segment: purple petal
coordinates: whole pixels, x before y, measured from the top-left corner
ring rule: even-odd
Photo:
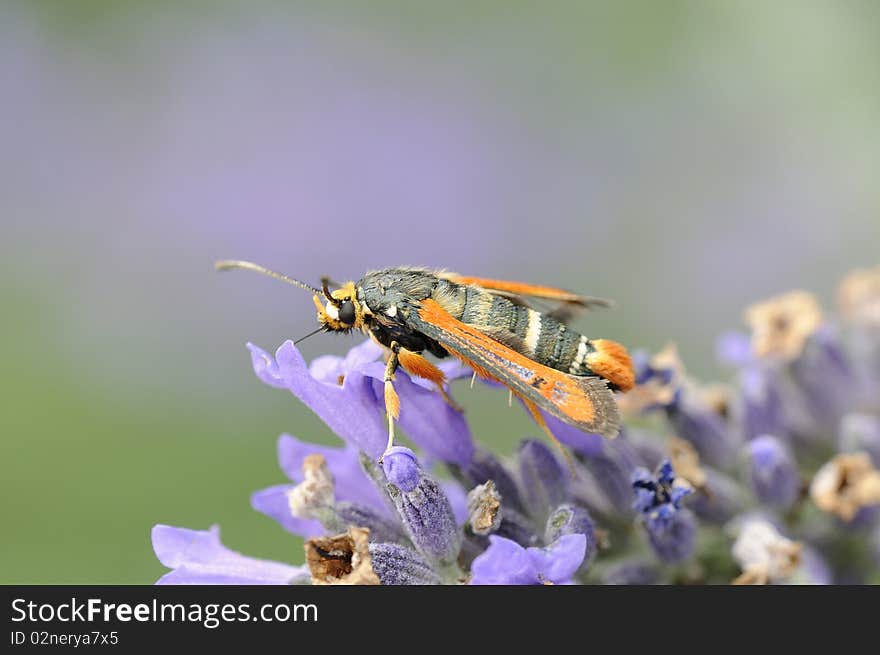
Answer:
[[[418,463],[415,454],[408,448],[400,446],[395,446],[384,455],[382,466],[387,479],[391,483],[408,493],[414,490],[418,485],[421,477]]]
[[[474,446],[470,431],[463,414],[453,409],[436,390],[429,390],[414,382],[408,374],[399,371],[395,377],[394,387],[400,398],[400,408],[399,427],[431,457],[462,466],[469,464],[474,452]],[[359,369],[373,380],[373,392],[381,399],[384,393],[384,365],[376,362]]]
[[[589,456],[595,456],[602,452],[604,438],[600,435],[591,433],[587,433],[558,419],[546,413],[542,412],[547,425],[559,441],[571,448],[576,452]]]
[[[308,574],[306,567],[298,567],[244,556],[223,546],[219,537],[219,526],[214,526],[208,531],[193,530],[157,524],[152,531],[152,542],[155,553],[162,564],[174,570],[158,580],[156,584],[289,584],[293,579]]]
[[[311,375],[302,356],[291,341],[287,341],[277,350],[274,361],[265,351],[249,343],[256,375],[270,386],[287,388],[305,404],[339,436],[348,443],[374,457],[378,457],[384,450],[387,436],[383,406],[371,385],[371,380],[365,378],[355,370],[347,375],[342,386],[322,382]]]
[[[313,359],[308,367],[310,375],[319,381],[330,384],[339,384],[339,377],[345,375],[343,364],[343,358],[333,355],[321,355]]]
[[[325,355],[315,358],[309,366],[309,373],[316,379],[326,383],[337,384],[340,376],[345,376],[352,371],[356,370],[363,365],[377,360],[383,352],[383,348],[370,339],[368,339],[350,349],[344,358],[332,355]]]
[[[260,380],[266,384],[278,388],[286,388],[286,384],[282,376],[276,360],[265,351],[255,345],[248,343],[247,346],[251,352],[252,363],[255,373]]]
[[[283,472],[293,481],[298,483],[303,480],[302,465],[306,456],[317,453],[323,456],[334,479],[334,492],[337,500],[356,502],[371,507],[384,516],[389,515],[388,507],[379,494],[376,488],[363,471],[358,460],[358,450],[348,444],[344,449],[317,445],[301,441],[287,434],[282,434],[279,438],[277,446],[279,464]]]
[[[489,536],[490,546],[472,562],[472,578],[470,584],[477,585],[528,585],[540,583],[535,565],[532,559],[523,547],[511,540],[494,535]]]
[[[586,553],[586,536],[582,534],[570,534],[561,537],[548,547],[544,548],[528,548],[527,553],[537,571],[542,579],[557,584],[563,584],[569,582],[582,563]]]
[[[319,521],[297,518],[291,512],[287,495],[294,485],[277,485],[253,493],[251,497],[251,505],[254,509],[279,522],[284,529],[293,534],[308,538],[322,535],[326,532]]]
[[[585,508],[571,504],[566,504],[558,507],[549,517],[545,527],[544,539],[545,543],[554,543],[563,536],[575,534],[579,534],[585,536],[585,546],[583,560],[587,563],[592,560],[596,553],[598,548],[595,525],[589,513]]]
[[[457,482],[450,480],[442,480],[440,485],[448,499],[457,523],[460,526],[464,525],[469,516],[467,505],[467,495],[464,489]]]

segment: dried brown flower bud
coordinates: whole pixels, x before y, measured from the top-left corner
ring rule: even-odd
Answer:
[[[368,543],[369,529],[351,527],[347,533],[334,536],[314,538],[305,542],[306,562],[312,575],[312,584],[319,585],[377,585],[381,582],[372,567]]]
[[[469,523],[474,533],[480,535],[486,535],[497,530],[501,522],[501,497],[491,479],[485,483],[477,486],[468,493],[467,500],[469,515]]]
[[[807,339],[816,332],[822,321],[822,312],[814,295],[804,291],[793,291],[750,306],[745,313],[745,320],[752,330],[752,350],[757,357],[777,357],[787,361],[797,359],[802,352]]]
[[[868,506],[880,504],[880,471],[875,469],[868,453],[839,454],[817,471],[810,486],[810,495],[819,508],[836,516],[847,522],[852,520],[860,509]]]

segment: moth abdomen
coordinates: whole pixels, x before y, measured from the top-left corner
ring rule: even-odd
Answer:
[[[598,376],[607,379],[613,387],[626,390],[633,385],[626,374],[632,366],[623,347],[606,340],[592,340],[567,326],[555,317],[476,286],[460,284],[454,281],[440,278],[431,297],[455,319],[472,326],[494,339],[536,362],[553,369],[575,376]]]

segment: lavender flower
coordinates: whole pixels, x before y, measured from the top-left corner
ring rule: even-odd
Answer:
[[[752,488],[762,502],[784,509],[790,507],[799,496],[801,484],[794,458],[788,446],[775,437],[764,435],[753,440],[747,445],[748,473]]]
[[[370,546],[369,550],[371,557],[373,569],[383,585],[420,585],[441,584],[441,578],[421,556],[410,548],[394,543],[378,543]]]
[[[626,431],[613,441],[604,439],[589,453],[579,452],[577,459],[584,468],[573,482],[572,493],[576,499],[610,518],[617,517],[621,520],[627,522],[632,518],[632,497],[631,480],[633,471],[639,466],[645,464],[632,444],[628,443]]]
[[[310,454],[320,454],[324,459],[333,478],[335,499],[342,502],[355,503],[383,517],[391,516],[387,505],[361,467],[357,450],[351,447],[337,448],[308,444],[288,435],[280,435],[278,442],[278,458],[281,469],[294,484],[276,485],[252,494],[251,503],[256,510],[278,521],[284,529],[291,533],[306,537],[318,536],[325,532],[321,522],[313,517],[296,517],[290,510],[289,496],[295,487],[304,480],[303,463]]]
[[[636,388],[624,397],[623,408],[630,413],[664,410],[670,424],[677,435],[693,444],[703,460],[710,464],[721,465],[732,457],[738,446],[739,436],[729,429],[721,412],[712,405],[712,391],[698,386],[685,375],[685,371],[674,345],[670,345],[652,358],[641,352],[634,362],[636,369]]]
[[[786,434],[787,426],[781,389],[780,372],[778,367],[760,362],[753,356],[748,335],[737,332],[730,332],[722,336],[718,341],[717,349],[720,362],[739,369],[738,379],[739,393],[738,401],[734,409],[744,439],[750,440],[763,434]]]
[[[524,489],[528,491],[525,497],[528,513],[536,518],[539,524],[543,524],[551,511],[569,498],[568,485],[570,477],[565,469],[558,461],[547,445],[536,440],[526,440],[521,443],[518,455],[519,475]]]
[[[400,424],[417,448],[397,446],[378,464],[386,439],[380,350],[368,342],[355,347],[344,357],[319,357],[308,366],[291,342],[285,342],[273,357],[251,345],[255,373],[269,385],[289,390],[326,422],[344,442],[340,447],[318,446],[285,434],[278,439],[278,461],[288,481],[254,493],[251,504],[290,532],[305,537],[305,567],[250,558],[223,547],[216,527],[204,532],[156,525],[152,539],[158,559],[171,569],[160,583],[371,584],[644,584],[685,582],[783,584],[869,581],[880,551],[880,314],[880,271],[851,276],[840,289],[842,317],[829,319],[809,293],[788,294],[753,306],[745,313],[752,335],[729,333],[719,341],[719,357],[735,370],[732,386],[697,384],[687,373],[672,346],[656,354],[636,353],[637,388],[618,399],[627,423],[616,440],[583,433],[549,416],[547,425],[574,453],[572,473],[552,445],[528,437],[508,459],[474,445],[464,416],[454,411],[427,383],[400,373],[395,384],[402,404]],[[461,367],[443,364],[451,381],[464,375]]]
[[[461,545],[461,535],[452,510],[447,498],[434,478],[422,471],[413,452],[405,447],[394,447],[384,457],[383,466],[388,483],[388,491],[412,543],[425,558],[443,568],[454,567]]]
[[[311,370],[291,341],[287,341],[277,350],[274,358],[256,346],[249,344],[255,373],[265,383],[274,387],[287,389],[319,416],[336,434],[353,447],[377,458],[384,452],[387,438],[383,396],[384,366],[369,359],[376,350],[364,343],[355,354],[343,359],[324,356]],[[449,406],[439,394],[412,380],[405,372],[400,372],[394,385],[401,400],[400,426],[416,443],[437,459],[463,465],[470,461],[473,451],[473,443],[466,423],[462,415]]]
[[[593,560],[598,550],[598,542],[595,524],[588,510],[582,507],[572,504],[564,504],[557,507],[548,518],[545,529],[544,538],[544,543],[551,544],[568,535],[582,535],[585,540],[585,549],[582,568]]]

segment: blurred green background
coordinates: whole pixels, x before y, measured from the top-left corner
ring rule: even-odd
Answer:
[[[830,304],[837,280],[852,267],[876,264],[880,233],[880,4],[871,1],[472,3],[18,2],[0,3],[0,77],[4,85],[0,149],[0,301],[2,307],[0,449],[1,583],[152,583],[163,571],[151,551],[149,533],[155,522],[202,529],[219,522],[226,545],[253,555],[300,562],[301,544],[249,507],[249,493],[284,480],[274,461],[277,434],[332,441],[332,434],[288,394],[262,386],[252,375],[245,341],[271,349],[310,330],[315,319],[309,298],[279,283],[249,275],[216,275],[211,261],[225,257],[250,258],[307,280],[356,278],[369,268],[408,263],[448,267],[463,273],[555,284],[618,300],[617,310],[581,319],[583,332],[653,349],[675,339],[692,372],[715,377],[714,339],[721,330],[738,327],[744,305],[793,286],[812,289]],[[466,389],[457,390],[480,440],[508,453],[532,426],[499,392]],[[346,350],[355,340],[322,336],[303,343],[307,356]]]

